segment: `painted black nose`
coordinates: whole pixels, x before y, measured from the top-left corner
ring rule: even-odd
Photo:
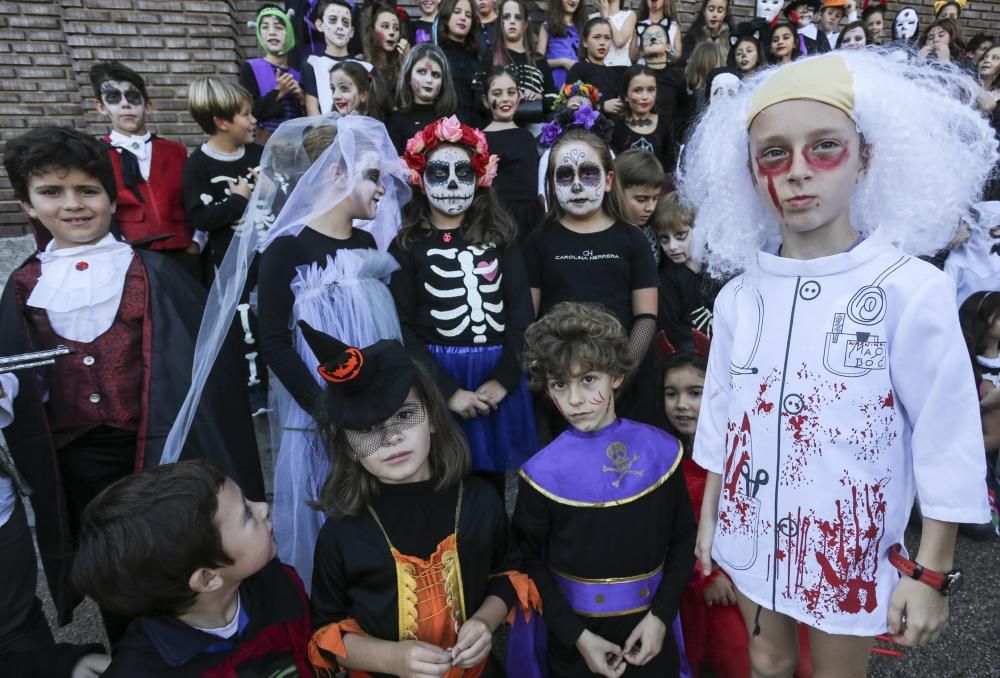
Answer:
[[[448,185],[448,189],[450,190],[454,190],[458,188],[458,186],[457,181],[453,178],[449,181]]]

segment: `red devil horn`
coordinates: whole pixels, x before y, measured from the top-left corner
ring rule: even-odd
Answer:
[[[708,358],[711,339],[704,333],[696,329],[692,328],[691,332],[693,345],[693,350],[699,355],[707,359]]]
[[[655,341],[658,352],[662,358],[666,358],[678,352],[678,350],[667,338],[666,333],[662,330],[655,336]]]

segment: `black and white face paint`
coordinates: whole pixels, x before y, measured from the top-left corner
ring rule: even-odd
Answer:
[[[443,146],[432,151],[428,156],[428,162],[423,175],[424,189],[431,207],[441,213],[451,215],[461,214],[468,210],[473,200],[475,191],[475,175],[468,152],[455,146]]]
[[[108,80],[100,84],[101,100],[111,120],[112,128],[120,133],[130,135],[143,133],[145,125],[145,112],[146,102],[141,92],[131,82]]]
[[[141,108],[144,104],[144,99],[142,94],[132,83],[123,81],[113,81],[109,80],[101,83],[101,98],[104,104],[109,107],[114,106],[121,106],[123,100],[132,106]]]
[[[894,19],[895,36],[897,39],[910,40],[916,35],[919,21],[916,10],[911,7],[905,7],[899,11]]]
[[[572,142],[559,147],[554,174],[555,191],[557,202],[566,213],[574,217],[583,218],[591,215],[602,206],[606,182],[606,175],[597,152],[586,143]]]

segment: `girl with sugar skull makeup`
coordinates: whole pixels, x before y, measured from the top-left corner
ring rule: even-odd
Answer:
[[[614,125],[587,105],[574,112],[564,113],[544,127],[540,139],[543,144],[551,144],[545,178],[549,214],[546,223],[527,237],[524,247],[535,314],[540,317],[561,301],[600,303],[618,319],[629,334],[629,354],[637,365],[646,358],[656,327],[658,277],[654,257],[643,231],[624,220],[622,190],[615,173],[609,143]],[[640,367],[632,378],[626,380],[621,403],[623,416],[650,423],[655,422],[655,384],[645,379],[649,372]],[[555,411],[549,419],[554,433],[562,429],[561,417]]]
[[[737,274],[716,296],[712,344],[692,459],[708,471],[696,549],[703,575],[717,564],[732,578],[745,624],[751,632],[750,657],[754,674],[789,675],[796,664],[795,622],[807,624],[815,675],[864,676],[874,636],[889,633],[895,642],[916,647],[935,641],[948,619],[948,596],[962,581],[953,561],[957,523],[989,521],[978,400],[958,322],[954,285],[947,276],[917,257],[942,248],[954,232],[946,227],[968,213],[999,156],[993,131],[971,104],[977,93],[966,74],[945,63],[929,70],[920,60],[895,59],[876,47],[809,57],[746,79],[737,95],[713,101],[687,144],[679,175],[680,197],[696,211],[692,250],[714,277]],[[907,554],[901,540],[917,493],[923,516],[919,548]],[[914,156],[910,138],[927,139]],[[923,163],[942,169],[928,178]]]
[[[450,410],[458,417],[471,446],[473,469],[492,483],[503,498],[505,472],[516,468],[538,448],[530,397],[519,363],[524,331],[532,318],[531,303],[523,259],[515,240],[516,229],[507,214],[500,209],[492,187],[499,158],[490,154],[484,133],[462,124],[454,116],[433,122],[409,140],[404,156],[412,185],[418,187],[404,214],[404,226],[390,248],[401,267],[392,277],[391,288],[400,319],[405,344],[423,358]]]

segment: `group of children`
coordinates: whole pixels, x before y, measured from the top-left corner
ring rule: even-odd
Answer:
[[[94,93],[113,126],[103,143],[69,129],[43,128],[7,142],[3,160],[18,200],[52,240],[13,274],[0,301],[0,354],[19,354],[66,345],[75,351],[50,367],[0,375],[0,424],[33,499],[42,562],[64,624],[83,593],[98,601],[114,652],[110,664],[88,648],[56,653],[34,593],[35,568],[23,509],[11,483],[0,484],[0,527],[13,565],[0,649],[26,676],[78,670],[118,675],[496,675],[493,631],[509,622],[507,675],[790,675],[800,660],[800,623],[814,670],[863,676],[874,635],[888,632],[903,645],[924,645],[939,636],[962,575],[953,562],[956,524],[988,522],[984,437],[994,406],[1000,301],[977,291],[958,309],[950,279],[918,258],[946,244],[998,161],[997,143],[962,72],[865,50],[821,55],[758,73],[706,106],[679,162],[674,193],[663,163],[657,64],[631,66],[622,98],[602,98],[593,85],[565,84],[563,110],[541,130],[544,209],[536,202],[534,140],[514,122],[532,62],[504,56],[483,83],[493,122],[483,131],[467,123],[477,106],[460,80],[478,78],[465,37],[478,25],[469,0],[446,1],[430,32],[447,45],[402,45],[398,15],[367,6],[379,49],[402,55],[396,100],[408,102],[384,122],[369,113],[379,85],[370,65],[348,58],[355,12],[335,0],[314,7],[328,53],[308,57],[295,84],[289,15],[275,8],[262,11],[256,28],[268,55],[243,71],[270,100],[219,79],[199,78],[189,87],[190,112],[210,138],[186,160],[144,128],[150,104],[142,79],[120,64],[94,68]],[[701,21],[682,39],[663,3],[651,2],[637,20],[611,3],[580,31],[589,61],[549,63],[598,81],[602,59],[634,60],[633,29],[665,67],[725,32],[726,2],[707,0]],[[267,384],[275,464],[273,513],[265,499],[245,386]],[[275,123],[265,148],[253,144],[257,110],[324,111],[317,83],[330,74],[328,114]],[[498,8],[494,47],[526,40],[524,3],[510,0]],[[924,518],[920,546],[912,560],[901,542],[915,495]],[[206,305],[195,256],[208,243],[216,278]],[[508,525],[506,473],[519,471],[516,505]],[[924,135],[926,159],[898,151],[915,132]],[[560,37],[554,21],[540,37],[546,53]],[[572,25],[580,3],[563,0],[563,24]],[[732,631],[726,649],[709,637],[721,626]],[[931,160],[949,172],[926,177]]]

